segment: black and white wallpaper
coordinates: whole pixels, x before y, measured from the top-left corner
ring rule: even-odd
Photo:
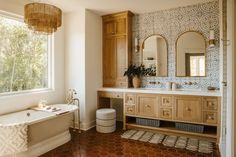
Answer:
[[[153,34],[159,34],[163,36],[167,39],[168,45],[168,77],[144,77],[142,83],[143,81],[143,87],[154,87],[165,88],[165,82],[174,82],[178,84],[180,88],[190,88],[205,89],[209,86],[219,87],[220,74],[219,35],[219,6],[218,1],[211,1],[213,2],[204,3],[190,6],[171,9],[135,15],[133,21],[133,42],[135,37],[139,38],[140,46],[145,38]],[[203,34],[207,42],[209,39],[209,33],[212,28],[215,32],[216,46],[213,48],[207,48],[206,61],[206,77],[176,77],[175,74],[176,69],[175,64],[175,44],[177,39],[179,35],[187,31],[197,31]],[[133,64],[141,64],[141,52],[136,52],[133,48]],[[150,85],[148,82],[158,81],[162,83],[158,85]],[[190,82],[197,82],[193,85],[185,85],[184,82]]]

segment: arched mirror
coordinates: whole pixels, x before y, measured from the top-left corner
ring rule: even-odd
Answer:
[[[151,68],[153,72],[150,76],[165,77],[168,75],[168,70],[167,58],[168,54],[167,45],[166,39],[160,35],[152,35],[145,39],[142,45],[142,62],[146,69],[147,68]]]
[[[190,32],[186,32],[179,36],[176,42],[176,76],[179,77],[201,77],[206,76],[206,42],[204,37],[201,33],[193,31],[188,31]]]

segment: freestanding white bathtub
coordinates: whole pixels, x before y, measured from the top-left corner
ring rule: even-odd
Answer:
[[[73,120],[73,116],[74,112],[78,109],[76,105],[59,104],[51,105],[51,106],[60,108],[67,112],[62,114],[58,115],[56,113],[41,111],[32,110],[32,109],[22,111],[1,116],[0,117],[0,124],[4,125],[19,124],[24,123],[28,124],[28,151],[17,154],[16,157],[36,157],[45,153],[69,141],[71,138],[69,131],[69,127],[71,126]]]

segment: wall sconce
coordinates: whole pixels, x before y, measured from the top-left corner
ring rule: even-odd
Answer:
[[[214,32],[215,34],[214,30],[210,30],[210,34],[209,43],[209,48],[211,48],[215,47],[215,36]]]
[[[139,52],[140,48],[139,44],[139,40],[136,36],[135,41],[135,51],[136,53]]]

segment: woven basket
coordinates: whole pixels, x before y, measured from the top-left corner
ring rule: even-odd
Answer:
[[[204,129],[204,126],[202,125],[198,125],[183,123],[175,123],[175,128],[179,130],[186,131],[190,132],[203,133]]]

